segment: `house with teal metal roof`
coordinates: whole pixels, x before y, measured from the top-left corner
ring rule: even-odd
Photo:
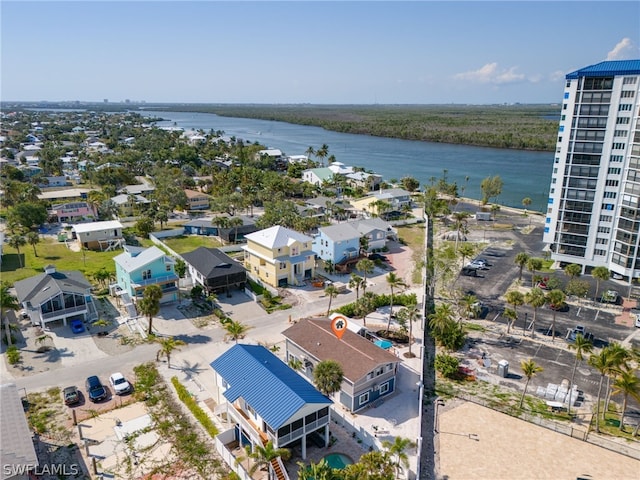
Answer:
[[[216,388],[213,396],[218,405],[213,413],[226,418],[229,430],[220,434],[230,442],[238,442],[242,445],[264,445],[271,440],[275,448],[300,446],[302,459],[306,459],[306,446],[308,438],[321,438],[327,447],[329,438],[330,408],[333,402],[266,348],[260,345],[236,344],[210,364],[215,372]]]

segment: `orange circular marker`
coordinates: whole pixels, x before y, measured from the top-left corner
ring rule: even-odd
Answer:
[[[347,319],[342,316],[335,316],[332,320],[331,327],[335,335],[340,339],[341,339],[347,327]]]

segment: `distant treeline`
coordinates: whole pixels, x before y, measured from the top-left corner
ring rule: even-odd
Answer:
[[[280,121],[296,124],[317,126],[339,132],[434,142],[471,145],[524,150],[553,151],[557,138],[559,105],[474,106],[442,105],[374,105],[370,106],[346,105],[173,105],[166,110],[214,113],[221,116],[249,118]]]
[[[286,105],[246,104],[147,104],[143,108],[171,111],[214,113],[221,116],[280,121],[296,124],[318,126],[333,131],[412,140],[524,150],[553,151],[557,140],[559,105],[425,105],[308,105],[304,104]],[[104,104],[83,104],[77,107],[102,111],[137,110],[140,105]],[[54,104],[48,103],[47,108],[57,108]]]

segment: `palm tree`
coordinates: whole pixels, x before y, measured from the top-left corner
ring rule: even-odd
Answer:
[[[38,256],[36,249],[36,245],[40,242],[40,237],[38,233],[33,231],[26,234],[26,242],[33,246],[34,255],[35,257],[39,257]]]
[[[614,382],[612,395],[616,395],[620,394],[623,395],[623,403],[622,407],[619,427],[622,432],[624,429],[624,418],[627,406],[628,396],[630,395],[635,399],[640,402],[640,378],[636,375],[636,371],[632,369],[623,369]]]
[[[523,393],[519,403],[519,408],[521,409],[527,391],[528,385],[531,379],[538,373],[543,371],[544,369],[533,361],[533,358],[528,360],[521,360],[521,367],[523,372],[527,379]]]
[[[363,278],[358,275],[354,273],[352,273],[348,284],[349,288],[355,288],[356,292],[356,302],[358,302],[359,298],[359,291],[362,286],[363,288]]]
[[[412,327],[413,323],[421,318],[421,312],[416,304],[410,304],[401,310],[402,315],[407,321],[409,326],[409,330],[408,335],[409,335],[408,356],[410,358],[414,358],[411,350],[412,342]]]
[[[232,338],[237,345],[239,339],[244,338],[247,332],[251,327],[248,326],[238,321],[231,320],[225,323],[224,327],[228,337]]]
[[[606,397],[605,395],[604,411],[608,413],[611,393],[611,381],[612,377],[616,377],[624,370],[629,370],[629,360],[631,360],[631,352],[620,344],[621,343],[613,342],[606,347],[611,355],[612,361],[612,367],[608,376],[607,374]]]
[[[467,223],[467,219],[470,215],[470,213],[465,211],[461,211],[459,212],[453,212],[452,216],[454,220],[454,228],[456,231],[455,250],[457,253],[458,247],[458,243],[461,232],[465,233]]]
[[[515,314],[515,318],[513,322],[517,321],[517,307],[524,304],[524,295],[520,291],[516,290],[509,290],[505,295],[505,299],[507,303],[513,306],[513,310]],[[507,335],[510,331],[511,324],[508,324]]]
[[[368,274],[369,275],[373,274],[375,268],[375,264],[371,259],[365,258],[358,261],[355,266],[358,271],[362,272],[363,276],[363,283],[362,287],[363,293],[363,297],[366,293],[367,283]]]
[[[248,456],[255,461],[249,470],[249,474],[252,475],[259,469],[266,467],[269,472],[269,478],[273,478],[274,473],[271,464],[271,462],[279,457],[287,461],[291,456],[290,450],[286,448],[274,448],[273,441],[269,441],[263,446],[257,444],[253,446],[253,450]]]
[[[311,462],[308,466],[301,462],[297,463],[299,468],[298,473],[298,480],[337,480],[343,477],[334,473],[334,469],[330,466],[324,458],[317,463]]]
[[[576,277],[580,276],[582,272],[582,266],[578,264],[568,264],[564,269],[564,273],[572,280]]]
[[[305,153],[308,159],[310,159],[313,154],[314,156],[315,151],[313,147],[311,146],[309,146],[305,151]]]
[[[525,293],[525,299],[526,303],[530,305],[533,309],[532,331],[531,335],[532,339],[535,335],[535,328],[537,312],[538,309],[546,304],[547,300],[544,293],[542,289],[535,287],[529,292]]]
[[[434,332],[435,336],[441,336],[447,329],[449,325],[453,320],[453,313],[452,308],[450,304],[438,304],[435,308],[435,312],[429,315],[429,328]]]
[[[474,249],[473,246],[468,243],[463,243],[458,249],[458,254],[461,256],[462,260],[462,264],[464,265],[466,259],[471,257],[474,253]]]
[[[329,148],[327,144],[323,144],[320,148],[315,151],[315,156],[321,160],[321,164],[324,168],[324,158],[327,157]]]
[[[336,360],[326,360],[318,363],[313,370],[313,379],[316,386],[324,395],[329,396],[334,393],[340,391],[344,375],[341,365]]]
[[[141,314],[148,316],[148,335],[152,335],[152,323],[153,317],[160,312],[160,300],[163,294],[161,288],[157,285],[149,285],[144,290],[142,299],[137,303]]]
[[[359,238],[359,255],[363,255],[367,253],[369,249],[369,238],[365,235],[364,235]]]
[[[536,272],[542,269],[543,262],[541,258],[532,257],[527,260],[527,268],[531,273],[531,286],[533,287],[535,282],[536,276]]]
[[[569,390],[568,413],[571,414],[572,396],[575,374],[578,364],[578,363],[584,359],[584,355],[592,352],[593,348],[591,341],[585,338],[582,334],[577,334],[574,342],[568,344],[568,349],[576,351],[574,364],[570,381]]]
[[[477,315],[479,310],[478,305],[478,300],[476,296],[471,294],[468,294],[463,296],[460,300],[460,304],[463,315],[469,320],[472,315]]]
[[[596,412],[596,432],[600,433],[599,425],[600,417],[600,405],[603,381],[606,375],[610,373],[614,364],[614,360],[610,350],[604,348],[597,354],[593,354],[589,357],[588,364],[600,372],[600,377],[597,397]]]
[[[288,366],[292,369],[296,371],[301,370],[303,366],[303,362],[299,359],[294,357],[291,357],[288,361]]]
[[[22,255],[21,257],[20,247],[26,245],[27,241],[23,236],[19,235],[14,235],[9,238],[7,244],[11,247],[16,249],[18,256],[20,268],[23,268]]]
[[[505,308],[502,313],[502,316],[506,318],[507,320],[507,335],[510,331],[510,329],[515,323],[517,319],[517,314],[516,310],[508,308]]]
[[[514,261],[517,266],[518,264],[519,270],[519,279],[521,282],[522,278],[522,274],[524,266],[526,265],[530,258],[528,254],[524,252],[519,252],[515,257]]]
[[[3,281],[0,285],[0,319],[1,321],[0,325],[4,325],[8,344],[10,347],[12,343],[11,335],[10,331],[11,327],[8,316],[6,319],[5,315],[8,310],[17,310],[20,306],[17,299],[10,291],[11,285]]]
[[[339,293],[339,290],[333,284],[329,284],[324,290],[325,294],[329,297],[329,302],[327,312],[327,314],[325,315],[329,316],[331,308],[331,306],[333,298],[336,298]]]
[[[228,224],[230,228],[234,228],[234,243],[237,243],[237,233],[238,227],[242,226],[244,223],[241,217],[233,217],[231,219],[230,217]]]
[[[564,304],[566,297],[565,293],[561,290],[555,289],[548,292],[546,296],[546,302],[552,307],[558,307]],[[556,311],[556,308],[552,308],[552,342],[556,341],[555,340]]]
[[[399,478],[401,465],[406,468],[409,466],[409,462],[406,450],[413,448],[417,445],[414,442],[407,438],[399,437],[395,437],[393,443],[386,440],[382,442],[382,447],[391,455],[395,456],[396,478]]]
[[[390,296],[390,311],[386,331],[387,335],[390,330],[390,326],[393,313],[394,293],[394,289],[405,287],[407,286],[403,279],[397,276],[394,272],[390,272],[386,277],[387,284],[389,285],[391,295]]]
[[[171,354],[175,350],[179,350],[180,347],[187,344],[183,341],[174,337],[164,337],[157,340],[161,347],[158,351],[156,357],[156,361],[159,361],[160,357],[164,355],[167,359],[168,368],[171,368],[170,363]]]
[[[608,268],[602,266],[598,266],[593,269],[591,273],[594,279],[596,279],[596,284],[595,299],[597,299],[599,290],[600,282],[609,280],[611,273]]]

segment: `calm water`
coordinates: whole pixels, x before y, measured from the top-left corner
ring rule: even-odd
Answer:
[[[329,145],[329,155],[333,154],[337,160],[347,165],[362,167],[382,175],[386,180],[412,176],[425,185],[433,177],[440,178],[447,168],[449,181],[456,181],[460,187],[465,184],[465,177],[470,177],[463,195],[476,199],[481,197],[480,182],[488,176],[500,175],[504,183],[503,192],[497,200],[502,205],[522,208],[522,199],[529,196],[533,202],[529,209],[545,211],[553,161],[553,152],[530,152],[443,144],[384,138],[333,132],[316,127],[261,120],[221,117],[214,114],[179,112],[149,111],[141,114],[151,116],[159,116],[168,120],[157,124],[161,126],[177,126],[185,129],[222,130],[229,136],[235,136],[249,142],[256,141],[270,148],[278,148],[288,155],[304,154],[309,145],[316,149],[323,144]]]

